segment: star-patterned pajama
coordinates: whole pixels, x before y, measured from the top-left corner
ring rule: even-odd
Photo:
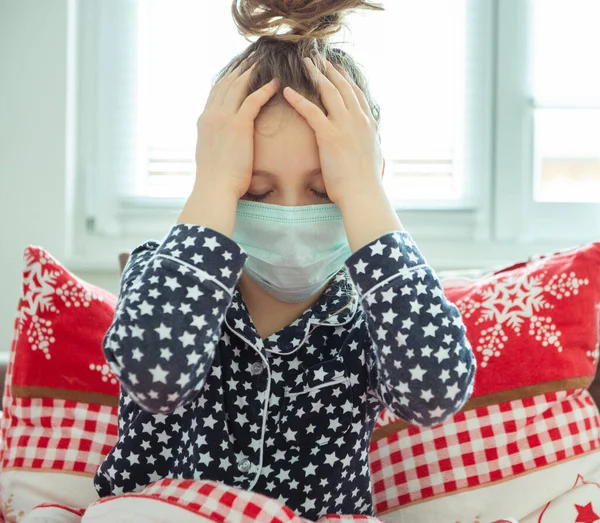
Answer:
[[[313,307],[288,326],[264,340],[258,335],[239,291],[238,281],[248,255],[231,239],[209,228],[190,224],[176,224],[161,243],[151,240],[135,247],[124,270],[115,317],[104,339],[104,353],[121,383],[118,442],[101,465],[95,477],[95,487],[101,497],[139,490],[159,478],[210,479],[278,498],[301,515],[313,521],[327,513],[373,515],[368,454],[371,435],[377,416],[385,406],[409,423],[425,426],[437,424],[458,411],[471,394],[476,365],[459,310],[445,298],[440,281],[406,230],[387,233],[352,254]]]

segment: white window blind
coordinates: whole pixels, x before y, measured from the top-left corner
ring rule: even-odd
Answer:
[[[238,34],[230,14],[231,3],[196,0],[91,0],[82,6],[89,27],[96,25],[95,32],[84,31],[83,40],[87,84],[82,104],[90,107],[85,119],[93,128],[91,147],[82,150],[82,168],[86,175],[88,221],[97,235],[114,236],[122,235],[125,219],[136,206],[174,209],[188,196],[193,181],[196,123],[210,91],[215,74],[234,56],[250,44]],[[404,209],[482,209],[481,191],[489,181],[485,156],[489,151],[487,87],[488,66],[490,1],[463,0],[396,0],[384,2],[386,12],[356,12],[348,17],[350,30],[333,37],[333,43],[353,54],[366,73],[373,95],[382,108],[382,143],[386,160],[385,184],[391,199]]]
[[[357,12],[349,18],[350,35],[345,31],[340,46],[353,54],[363,66],[382,111],[382,138],[387,168],[385,182],[391,197],[396,200],[441,200],[464,201],[466,180],[463,169],[459,167],[463,156],[466,38],[465,0],[442,2],[437,0],[387,2],[385,13]],[[139,42],[140,63],[137,99],[143,102],[148,132],[147,154],[148,166],[137,181],[136,195],[152,197],[183,197],[189,193],[194,172],[195,123],[210,89],[212,75],[232,57],[249,44],[236,31],[230,16],[230,2],[201,3],[191,0],[151,0],[140,3],[139,16],[140,37]]]

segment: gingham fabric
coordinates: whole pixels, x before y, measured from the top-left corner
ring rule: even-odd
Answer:
[[[421,428],[413,426],[371,443],[370,454],[374,503],[377,514],[406,504],[444,494],[456,492],[461,489],[484,485],[600,448],[600,420],[597,409],[587,390],[569,390],[512,401],[459,413],[446,423],[430,428]],[[394,418],[388,413],[383,420],[390,421]]]
[[[140,504],[146,500],[163,502],[161,505],[151,505],[152,516],[150,521],[178,521],[174,518],[181,516],[180,508],[189,511],[191,517],[185,521],[228,523],[252,522],[263,523],[308,523],[312,521],[297,515],[282,503],[260,494],[227,486],[213,481],[202,481],[163,479],[144,487],[139,493],[131,493],[102,498],[85,509],[76,509],[48,503],[37,506],[23,519],[22,523],[46,523],[50,521],[57,523],[84,523],[89,520],[94,521],[104,521],[108,517],[116,523],[125,522],[149,521],[140,510]],[[378,518],[362,515],[329,514],[319,519],[317,523],[382,523]],[[517,523],[511,519],[502,519],[493,523]]]
[[[105,455],[110,451],[117,438],[117,408],[46,398],[14,398],[6,408],[5,443],[2,469],[19,468],[50,469],[94,474]]]
[[[14,363],[16,352],[19,328],[19,320],[22,301],[19,299],[16,315],[14,319],[13,328],[14,329],[13,336],[11,343],[10,352],[4,384],[3,399],[3,405],[2,418],[0,422],[0,440],[1,462],[3,465],[4,459],[4,449],[5,449],[7,422],[5,413],[8,405],[12,405],[12,394],[11,387]]]
[[[240,489],[212,481],[201,481],[164,479],[155,482],[142,489],[139,493],[102,498],[91,505],[88,510],[92,510],[95,505],[108,503],[117,498],[128,498],[151,497],[161,499],[180,507],[184,507],[215,522],[229,522],[254,521],[260,523],[305,523],[311,521],[297,515],[282,503],[276,500],[263,495]],[[362,515],[327,515],[317,520],[322,523],[333,522],[345,523],[358,522],[380,522],[378,518]]]

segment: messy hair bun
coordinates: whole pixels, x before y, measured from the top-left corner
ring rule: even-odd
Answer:
[[[311,39],[327,40],[330,36],[338,32],[344,24],[344,17],[346,13],[359,9],[385,10],[379,3],[365,0],[233,0],[232,7],[233,18],[241,34],[247,36],[272,36],[279,40],[296,42]],[[280,28],[287,26],[292,29],[285,33],[279,33]]]
[[[379,126],[381,113],[379,106],[371,95],[367,79],[359,63],[346,51],[339,47],[334,47],[329,37],[346,25],[344,18],[347,13],[359,9],[385,11],[384,7],[377,2],[362,0],[232,0],[231,11],[240,34],[250,41],[252,36],[259,37],[229,61],[214,78],[214,84],[239,66],[241,74],[250,67],[256,66],[248,77],[247,96],[253,93],[276,77],[281,82],[278,90],[263,107],[261,111],[276,105],[290,106],[282,92],[285,85],[290,87],[317,105],[327,114],[321,95],[320,85],[303,60],[306,56],[312,58],[315,65],[323,74],[327,74],[325,60],[344,71],[363,93],[373,117]],[[286,25],[289,30],[284,33],[280,31]]]

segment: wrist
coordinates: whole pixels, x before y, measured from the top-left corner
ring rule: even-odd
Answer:
[[[204,182],[200,183],[196,183],[183,208],[178,219],[177,223],[189,223],[204,226],[212,229],[232,238],[235,225],[236,213],[238,199],[235,192],[222,184],[216,184],[212,182]]]
[[[386,233],[404,229],[401,222],[386,194],[383,185],[378,185],[364,185],[361,189],[357,189],[344,193],[344,197],[340,198],[338,206],[341,211],[350,247],[353,253]]]
[[[391,206],[383,185],[377,182],[367,184],[363,184],[359,186],[349,187],[344,188],[336,199],[336,203],[343,214],[346,212],[355,212],[360,208],[385,205]]]
[[[223,181],[214,177],[201,176],[197,174],[190,197],[201,198],[208,196],[210,198],[214,198],[228,202],[237,201],[240,199],[239,190]]]

